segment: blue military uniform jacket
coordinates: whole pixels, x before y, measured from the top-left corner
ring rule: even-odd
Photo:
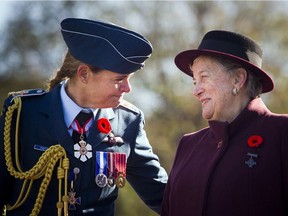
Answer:
[[[143,113],[136,107],[128,103],[124,103],[116,108],[104,109],[99,110],[95,120],[101,118],[105,118],[109,119],[114,135],[122,138],[125,143],[112,146],[102,140],[108,135],[100,132],[96,126],[90,127],[87,142],[91,144],[92,148],[92,157],[85,162],[80,161],[78,158],[74,157],[73,141],[68,131],[64,121],[60,95],[60,90],[61,84],[49,92],[38,93],[32,96],[22,97],[22,102],[21,115],[19,127],[19,149],[20,163],[23,171],[31,169],[36,164],[40,157],[46,149],[53,145],[58,144],[65,148],[68,157],[70,161],[70,169],[79,168],[80,172],[77,176],[74,186],[76,197],[81,197],[81,205],[76,204],[76,210],[69,211],[69,215],[114,215],[114,202],[118,194],[118,190],[117,186],[100,188],[95,184],[95,172],[96,162],[95,157],[96,151],[113,152],[126,153],[127,161],[126,177],[128,181],[143,201],[154,211],[159,212],[165,185],[167,181],[167,175],[164,169],[160,166],[158,157],[154,154],[144,131],[144,120]],[[18,196],[22,186],[21,181],[17,180],[9,175],[5,162],[3,144],[3,133],[5,114],[7,107],[14,103],[11,95],[5,102],[1,118],[0,127],[1,134],[0,139],[0,171],[0,202],[1,206],[7,203],[14,203]],[[57,215],[56,204],[58,200],[58,183],[55,169],[50,183],[39,215]],[[7,215],[29,215],[35,202],[41,181],[36,179],[27,200],[20,208],[7,213]],[[14,147],[15,117],[11,129],[11,138],[12,156],[14,156]],[[96,125],[96,121],[92,123]]]

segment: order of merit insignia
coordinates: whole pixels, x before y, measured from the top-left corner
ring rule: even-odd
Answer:
[[[96,151],[96,171],[95,175],[96,175],[95,179],[97,186],[104,188],[105,186],[112,187],[116,184],[117,187],[121,188],[125,186],[126,178],[126,155],[125,153],[121,153],[107,152]]]
[[[84,141],[85,140],[80,140],[79,143],[74,144],[74,155],[75,157],[80,159],[83,162],[87,161],[88,158],[89,160],[92,156],[92,146]]]
[[[80,140],[79,142],[74,144],[74,156],[84,162],[91,158],[92,156],[92,146],[85,141],[84,138],[84,133],[86,133],[87,132],[92,121],[92,118],[90,118],[84,125],[82,128],[76,119],[71,125],[74,131],[78,132],[80,135]]]

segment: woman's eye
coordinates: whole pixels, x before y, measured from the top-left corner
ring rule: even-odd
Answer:
[[[115,83],[116,82],[120,82],[124,80],[126,78],[120,77],[116,78],[114,78]]]

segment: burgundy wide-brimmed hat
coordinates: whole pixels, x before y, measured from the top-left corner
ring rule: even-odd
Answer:
[[[180,53],[175,57],[175,63],[178,68],[182,71],[190,76],[193,76],[190,69],[190,66],[197,57],[201,55],[219,56],[225,58],[230,59],[242,65],[246,68],[255,73],[259,77],[262,84],[262,94],[273,90],[274,84],[272,79],[265,71],[261,69],[262,65],[262,56],[263,52],[260,46],[256,42],[249,38],[238,33],[220,30],[214,30],[205,34],[198,48],[198,49],[187,50]]]

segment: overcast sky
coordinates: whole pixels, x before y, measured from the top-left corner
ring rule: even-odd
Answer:
[[[3,29],[3,25],[5,25],[5,23],[10,13],[11,15],[11,6],[13,3],[13,1],[0,1],[0,15],[1,13],[0,18],[1,16],[0,23],[0,27],[1,31]]]

